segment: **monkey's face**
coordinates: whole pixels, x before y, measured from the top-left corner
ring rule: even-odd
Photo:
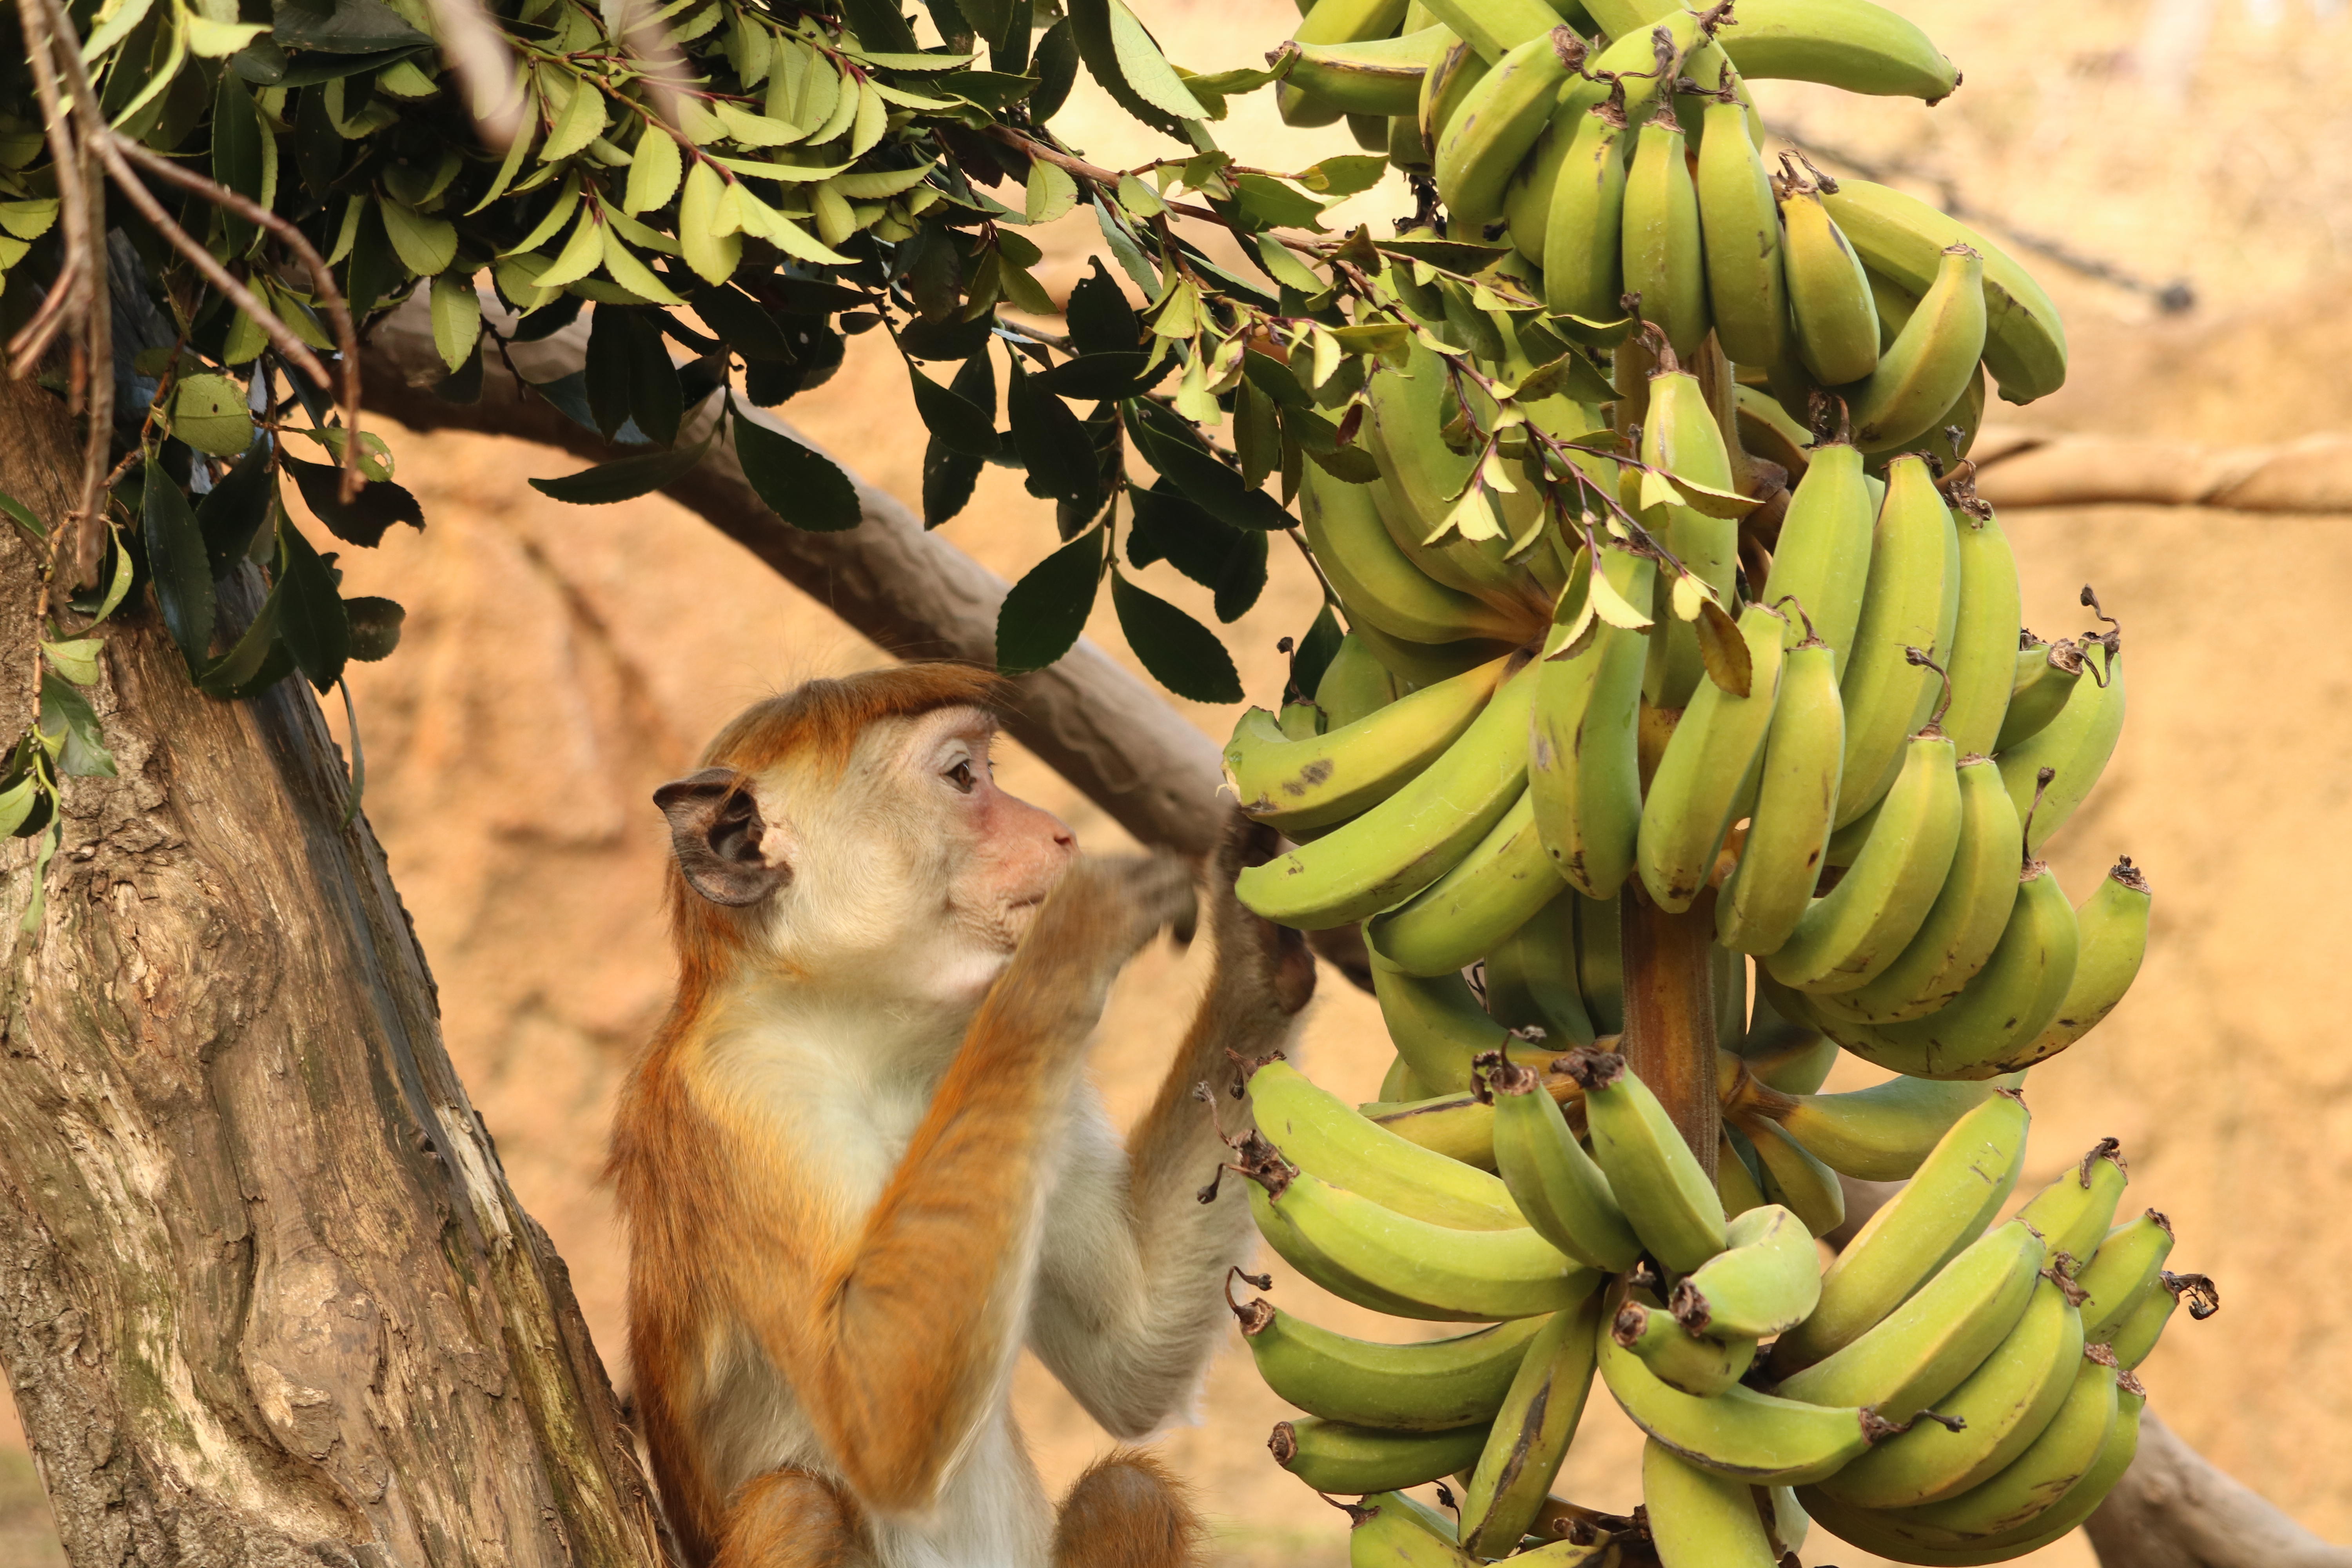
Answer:
[[[947,910],[950,920],[982,952],[1008,958],[1044,900],[1076,853],[1074,835],[1058,818],[998,787],[990,754],[995,731],[993,718],[977,710],[950,710],[913,721],[905,781],[924,800],[908,816],[919,824],[936,812],[943,821]]]

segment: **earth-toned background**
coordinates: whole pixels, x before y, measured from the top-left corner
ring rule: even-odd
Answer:
[[[2153,1204],[2178,1226],[2177,1265],[2213,1275],[2228,1310],[2206,1325],[2181,1317],[2143,1373],[2158,1411],[2203,1453],[2328,1537],[2352,1536],[2340,1456],[2352,1451],[2352,1053],[2341,1042],[2352,991],[2335,902],[2352,883],[2352,669],[2331,584],[2352,583],[2348,520],[2105,506],[2005,514],[2026,579],[2027,623],[2051,637],[2084,628],[2075,593],[2090,582],[2126,627],[2131,716],[2106,780],[2053,846],[2061,878],[2079,900],[2119,852],[2136,857],[2158,891],[2152,950],[2135,991],[2099,1033],[2028,1083],[2035,1123],[2028,1189],[2113,1133],[2132,1163],[2126,1213]],[[614,1087],[666,1003],[671,968],[656,899],[667,835],[648,798],[742,704],[808,677],[870,666],[884,656],[699,521],[656,499],[595,510],[558,505],[522,482],[579,466],[549,450],[387,429],[404,481],[422,499],[430,526],[342,558],[352,592],[389,594],[409,606],[403,647],[352,677],[367,759],[367,807],[439,980],[448,1045],[520,1194],[562,1248],[600,1346],[619,1346],[624,1262],[600,1167]],[[2160,317],[2146,297],[2025,254],[2065,310],[2075,353],[2071,384],[2046,403],[1994,415],[2011,426],[2236,447],[2351,430],[2352,163],[2333,155],[2352,133],[2344,0],[2076,0],[2063,6],[1898,0],[1967,71],[1965,89],[1938,109],[1764,83],[1767,117],[1813,148],[1914,165],[1938,190],[2158,282],[2189,279],[2198,308]],[[1160,1439],[1218,1525],[1221,1563],[1315,1568],[1345,1561],[1341,1519],[1270,1462],[1264,1436],[1284,1414],[1231,1335],[1190,1424]],[[779,411],[872,481],[914,502],[922,443],[897,357],[872,333],[832,382]],[[1122,1115],[1151,1092],[1199,974],[1193,963],[1157,950],[1120,984],[1096,1068]],[[1293,25],[1286,0],[1154,0],[1137,7],[1179,62],[1209,70],[1253,60]],[[1328,970],[1305,1033],[1307,1069],[1341,1095],[1370,1099],[1388,1055],[1375,1005]],[[1009,577],[1049,548],[1051,511],[995,468],[948,536]],[[1267,594],[1227,635],[1254,700],[1279,695],[1277,637],[1302,630],[1316,601],[1305,566],[1278,542]],[[1606,1509],[1638,1500],[1635,1434],[1598,1388],[1558,1489]],[[1033,1363],[1023,1365],[1018,1403],[1048,1483],[1058,1487],[1110,1441]],[[28,1455],[0,1402],[0,1563],[61,1563]],[[1265,97],[1237,102],[1219,138],[1269,168],[1350,150],[1344,130],[1287,132]],[[1072,823],[1089,849],[1126,847],[1125,836],[1046,769],[1008,744],[1000,776]],[[1158,149],[1082,86],[1064,132],[1097,163],[1134,164]],[[1393,1330],[1276,1267],[1280,1302],[1352,1332]],[[1083,216],[1045,232],[1048,287],[1066,290],[1096,236]],[[1207,619],[1207,595],[1159,566],[1140,580]],[[1340,216],[1380,223],[1405,205],[1390,187],[1354,199]],[[1805,1563],[1874,1563],[1817,1531]],[[2093,1562],[2079,1535],[2030,1560],[2054,1568]],[[1179,704],[1221,739],[1238,710]],[[1091,635],[1127,658],[1107,611]]]

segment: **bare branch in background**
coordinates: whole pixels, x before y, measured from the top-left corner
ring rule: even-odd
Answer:
[[[2330,1544],[2305,1529],[2264,1499],[2200,1458],[2150,1411],[2143,1413],[2137,1449],[2132,1466],[2084,1526],[2102,1568],[2352,1568],[2352,1548]]]

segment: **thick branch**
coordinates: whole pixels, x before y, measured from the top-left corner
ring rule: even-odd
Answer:
[[[992,667],[996,615],[1009,585],[943,538],[925,531],[919,518],[897,499],[861,481],[856,486],[865,521],[855,531],[809,533],[785,524],[757,498],[729,445],[721,444],[664,493],[698,514],[887,650],[905,658],[953,658]],[[1202,853],[1215,844],[1224,810],[1219,747],[1172,708],[1162,695],[1083,640],[1055,666],[1019,679],[1011,732],[1143,842]],[[486,355],[480,396],[470,405],[449,404],[425,389],[444,374],[424,302],[416,299],[374,327],[362,357],[373,408],[417,430],[455,429],[520,437],[600,461],[619,453],[522,386],[495,355]],[[585,328],[575,327],[511,351],[525,376],[544,382],[578,367],[584,358]],[[805,441],[779,420],[753,416]]]
[[[2326,514],[2352,512],[2352,437],[2319,435],[2276,446],[2218,448],[2157,440],[2095,435],[2033,436],[2021,430],[1992,428],[1981,434],[1974,452],[1979,493],[1997,506],[2008,508],[2108,504],[2184,505],[2247,511]]]
[[[2211,1466],[2149,1412],[2143,1415],[2137,1454],[2129,1469],[2085,1526],[2103,1568],[2352,1568],[2352,1549],[2327,1543],[2305,1530],[2257,1493]]]

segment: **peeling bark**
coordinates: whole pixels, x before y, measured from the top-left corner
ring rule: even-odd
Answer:
[[[17,927],[32,888],[31,840],[0,842],[0,1352],[72,1563],[644,1565],[656,1562],[649,1494],[559,1258],[512,1193],[443,1049],[432,980],[365,819],[342,827],[348,784],[313,696],[298,678],[247,703],[218,704],[198,694],[160,626],[131,608],[108,628],[97,703],[121,776],[70,781],[45,920],[28,935]],[[47,517],[65,506],[74,434],[54,396],[0,381],[0,487]],[[37,550],[14,527],[0,529],[0,702],[11,731],[32,711]],[[258,602],[248,566],[223,597],[240,621]]]

